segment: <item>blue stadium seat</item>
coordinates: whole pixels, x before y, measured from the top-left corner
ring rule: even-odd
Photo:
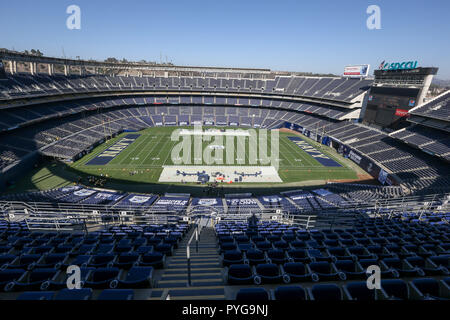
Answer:
[[[283,275],[279,267],[275,264],[271,263],[266,263],[268,264],[258,264],[255,268],[255,276],[254,280],[255,284],[280,283],[281,283],[284,279],[285,283],[289,283],[289,278],[285,277],[283,277]]]
[[[267,252],[267,256],[269,260],[269,263],[279,264],[283,264],[287,262],[288,261],[288,257],[284,251],[285,250],[279,249],[269,249]]]
[[[110,289],[123,288],[149,288],[153,287],[153,274],[154,270],[153,267],[144,267],[134,266],[126,273],[125,279],[121,279],[113,280],[110,284]]]
[[[156,252],[160,252],[165,255],[167,256],[171,256],[173,253],[173,245],[166,243],[162,243],[155,246],[154,249]]]
[[[288,262],[290,263],[285,263],[282,268],[282,272],[284,272],[289,278],[289,282],[311,281],[315,282],[319,280],[318,276],[310,271],[309,267],[301,262]]]
[[[18,257],[18,258],[13,261],[5,266],[8,268],[21,269],[25,269],[29,270],[33,269],[37,262],[41,257],[41,255],[39,254],[23,254],[19,256]]]
[[[97,268],[111,266],[114,264],[116,257],[114,254],[108,253],[102,253],[93,255],[87,266],[89,267],[93,267]]]
[[[25,276],[20,279],[20,280],[9,283],[5,289],[8,291],[22,291],[37,290],[41,289],[42,284],[46,282],[46,281],[50,281],[54,280],[59,276],[60,272],[59,270],[51,268],[36,268],[31,271],[27,272]]]
[[[61,272],[60,276],[54,279],[44,282],[41,286],[41,290],[59,290],[65,288],[67,288],[67,284],[68,274],[65,272]],[[95,268],[81,267],[80,268],[80,275],[81,287],[83,287],[87,279],[91,276],[92,272],[96,270]]]
[[[346,280],[346,276],[345,273],[337,271],[336,268],[333,263],[329,263],[325,261],[321,261],[317,262],[313,262],[309,264],[310,271],[318,275],[320,281],[341,280]]]
[[[398,279],[388,279],[386,280],[381,280],[381,287],[384,291],[388,297],[390,299],[397,300],[399,299],[404,300],[408,300],[409,298],[409,288],[406,282],[402,280]]]
[[[93,251],[97,254],[108,254],[112,253],[114,249],[114,245],[109,243],[100,243],[96,249]]]
[[[227,276],[227,280],[228,284],[233,285],[238,285],[253,284],[254,282],[254,274],[250,266],[246,264],[234,264],[236,265],[231,265],[228,269]]]
[[[119,269],[114,267],[110,268],[98,268],[92,271],[92,272],[89,277],[85,282],[85,287],[92,288],[108,288],[111,281],[115,280],[118,278],[119,274]]]
[[[438,280],[431,278],[422,278],[418,279],[414,279],[411,283],[411,287],[414,297],[421,299],[428,300],[444,300],[450,299],[450,291],[446,288],[441,286]]]
[[[344,292],[347,296],[349,300],[367,301],[376,300],[377,294],[382,294],[375,291],[377,290],[373,289],[368,289],[366,281],[362,281],[360,282],[353,282],[347,283],[344,287]]]
[[[141,255],[149,253],[153,251],[153,246],[144,245],[140,245],[142,246],[137,247],[135,251],[139,254]]]
[[[284,287],[279,287],[275,289],[273,294],[274,300],[283,301],[303,301],[307,299],[307,297],[306,290],[304,289],[300,286],[282,286]]]
[[[8,291],[6,287],[9,283],[22,282],[27,272],[23,269],[6,269],[4,270],[0,270],[0,290],[7,291]]]
[[[261,288],[244,288],[239,290],[236,296],[236,301],[255,301],[259,302],[264,301],[268,301],[269,299],[269,294],[265,289]]]
[[[288,256],[295,262],[309,263],[313,261],[313,259],[309,256],[307,251],[306,249],[296,248],[288,251]]]
[[[64,288],[57,292],[56,296],[55,296],[54,300],[90,300],[92,296],[93,292],[91,288],[73,289]]]
[[[134,296],[134,291],[130,289],[104,289],[100,294],[97,299],[98,300],[133,300]]]
[[[232,250],[228,251],[225,251],[222,256],[222,265],[225,266],[229,266],[233,264],[240,264],[244,262],[244,257],[242,252],[238,250]]]
[[[266,240],[267,241],[264,241],[256,242],[255,245],[257,249],[265,252],[266,251],[273,248],[272,244],[271,242]]]
[[[163,253],[159,252],[150,252],[141,256],[141,260],[138,262],[139,266],[151,266],[155,268],[156,269],[165,267],[164,266],[165,260],[165,256]]]
[[[364,279],[368,276],[366,276],[366,271],[361,267],[359,263],[352,260],[336,260],[334,264],[335,267],[338,272],[343,272],[346,276],[347,279]]]
[[[42,291],[40,292],[24,292],[18,296],[16,300],[53,300],[53,298],[55,294],[55,292],[49,291]]]
[[[319,301],[339,301],[343,299],[343,296],[341,288],[335,284],[314,284],[310,290],[310,295],[312,300]]]
[[[263,263],[267,262],[266,261],[266,257],[264,252],[258,249],[250,249],[252,250],[248,250],[245,254],[245,257],[249,264],[251,265],[255,265]]]
[[[407,260],[402,260],[398,258],[386,258],[381,260],[388,268],[393,269],[398,273],[400,277],[417,277],[424,276],[425,274],[423,270],[417,267],[414,267],[409,264]]]
[[[139,257],[140,257],[138,253],[134,252],[131,253],[128,252],[119,254],[113,264],[114,267],[117,267],[121,269],[129,269],[133,266],[138,264]]]
[[[64,253],[50,253],[45,255],[39,260],[38,260],[35,266],[37,268],[50,268],[59,269],[65,264],[66,264],[69,258],[69,255]]]

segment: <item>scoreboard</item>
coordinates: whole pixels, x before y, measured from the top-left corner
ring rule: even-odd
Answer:
[[[379,126],[395,129],[402,128],[401,123],[408,115],[409,110],[416,106],[420,90],[419,88],[406,88],[372,87],[368,95],[367,104],[363,120],[364,121],[370,124],[375,124]]]

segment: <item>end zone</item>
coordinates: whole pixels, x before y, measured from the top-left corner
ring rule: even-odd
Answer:
[[[200,179],[205,179],[204,182],[214,182],[233,183],[237,182],[242,183],[272,183],[283,182],[279,176],[277,170],[272,166],[191,166],[163,166],[163,170],[159,178],[159,182],[194,182],[203,181]]]

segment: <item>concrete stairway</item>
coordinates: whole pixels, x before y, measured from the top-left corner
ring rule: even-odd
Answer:
[[[224,282],[219,257],[216,237],[214,229],[209,227],[204,227],[201,232],[198,247],[198,252],[196,251],[195,238],[191,244],[190,250],[191,256],[191,285],[188,284],[188,267],[186,255],[186,251],[187,243],[194,231],[194,229],[180,242],[179,246],[175,251],[173,257],[168,257],[166,266],[163,274],[153,292],[162,290],[162,296],[169,296],[170,300],[181,299],[191,300],[198,299],[225,299]]]

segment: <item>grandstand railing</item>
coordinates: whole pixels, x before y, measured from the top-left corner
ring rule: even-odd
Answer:
[[[51,217],[31,216],[24,219],[29,230],[54,231],[58,232],[63,231],[68,231],[79,230],[88,233],[88,228],[85,219],[81,218],[74,218],[68,219],[64,217]]]
[[[317,210],[292,212],[277,208],[268,209],[244,208],[235,213],[224,212],[200,213],[189,215],[193,219],[201,216],[212,217],[213,224],[220,220],[239,221],[247,220],[254,213],[260,220],[272,220],[287,224],[294,224],[306,229],[325,226],[346,225],[358,215],[364,215],[368,217],[382,217],[391,218],[406,213],[417,215],[420,219],[425,213],[434,212],[446,213],[450,211],[450,194],[435,194],[422,196],[408,196],[364,202],[356,201],[352,203],[347,201],[342,207],[329,208]],[[176,223],[180,221],[182,216],[187,216],[186,209],[165,210],[151,207],[144,208],[127,206],[95,205],[62,203],[0,201],[0,211],[4,218],[9,221],[28,219],[40,219],[44,218],[53,219],[53,229],[63,228],[62,220],[80,219],[88,227],[96,225],[105,225],[113,223],[160,224]]]

